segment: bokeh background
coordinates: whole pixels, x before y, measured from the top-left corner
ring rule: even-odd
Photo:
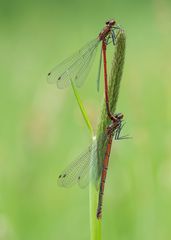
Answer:
[[[126,124],[124,132],[129,134],[134,138],[125,141],[115,142],[113,146],[105,193],[103,221],[103,239],[132,240],[167,240],[171,238],[171,131],[170,127],[171,117],[171,11],[171,2],[166,0],[120,1],[81,0],[45,1],[1,1],[0,1],[0,136],[0,240],[29,240],[80,239],[84,240],[89,239],[89,212],[88,189],[80,190],[78,186],[68,189],[58,188],[56,181],[58,175],[63,168],[81,152],[85,149],[91,138],[80,113],[71,88],[61,91],[57,89],[55,85],[48,85],[46,80],[47,74],[51,68],[95,37],[102,28],[106,19],[114,17],[121,26],[125,29],[127,37],[126,57],[117,110],[124,113]],[[96,130],[100,115],[100,108],[103,102],[103,84],[99,95],[96,91],[96,83],[98,60],[98,54],[90,74],[84,86],[79,92],[82,98],[91,121]],[[114,49],[110,48],[109,56],[113,54]],[[108,61],[110,66],[110,56]]]

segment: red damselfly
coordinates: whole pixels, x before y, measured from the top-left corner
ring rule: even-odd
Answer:
[[[117,35],[116,31],[120,31],[120,27],[116,24],[115,20],[111,19],[112,20],[106,21],[106,25],[96,38],[87,44],[76,53],[72,56],[65,60],[54,68],[48,73],[48,83],[56,83],[58,88],[62,89],[66,87],[73,81],[76,86],[79,87],[82,85],[87,75],[92,64],[93,58],[95,56],[96,50],[100,42],[102,42],[102,46],[101,51],[99,68],[98,77],[97,88],[99,89],[100,72],[102,59],[103,54],[104,76],[105,95],[107,114],[111,120],[117,120],[110,111],[108,93],[107,69],[106,50],[106,46],[113,41],[113,45],[115,45]]]
[[[73,162],[59,175],[58,180],[58,184],[63,187],[70,187],[78,182],[79,187],[84,187],[88,184],[90,180],[94,182],[97,187],[101,176],[98,204],[97,211],[97,219],[101,218],[102,214],[102,206],[103,196],[108,165],[111,149],[113,137],[116,140],[127,138],[127,136],[120,137],[120,133],[123,126],[122,122],[123,118],[123,114],[119,113],[114,115],[116,120],[111,122],[111,123],[106,129],[105,133],[101,134],[97,139],[96,144],[92,143],[85,152],[81,155]],[[102,146],[103,150],[98,148]],[[99,157],[99,154],[102,155],[104,156]],[[91,171],[94,174],[90,174]]]

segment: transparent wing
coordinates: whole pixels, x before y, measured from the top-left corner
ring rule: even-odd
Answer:
[[[98,72],[97,83],[97,90],[99,93],[100,87],[100,81],[101,73],[102,59],[102,48],[100,54],[100,59]]]
[[[95,181],[96,184],[98,180],[102,170],[102,164],[98,164],[98,160],[97,152],[98,150],[97,143],[95,140],[88,148],[88,149],[73,162],[59,175],[58,180],[58,185],[64,187],[70,187],[77,183],[82,188],[84,188],[89,183],[90,179]],[[100,141],[105,141],[106,137],[106,135],[102,135],[104,136],[100,137]]]
[[[97,145],[90,145],[86,151],[74,161],[59,175],[58,180],[58,185],[64,187],[70,187],[77,183],[78,183],[80,187],[83,187],[87,185],[89,181],[90,177],[89,172],[90,174],[90,169],[93,168],[93,165],[96,165],[97,159]]]
[[[69,82],[73,81],[77,87],[80,87],[83,83],[88,73],[92,63],[93,57],[95,54],[97,47],[99,43],[100,42],[98,38],[96,38],[87,44],[76,53],[67,59],[65,60],[54,68],[48,73],[48,77],[47,79],[49,83],[56,83],[58,88],[62,89],[66,87],[71,83]]]

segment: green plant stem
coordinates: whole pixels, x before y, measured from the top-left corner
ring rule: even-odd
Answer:
[[[89,185],[89,197],[90,215],[90,239],[93,240],[101,240],[101,221],[98,221],[96,217],[97,204],[98,194],[96,187],[93,181],[91,181]],[[94,146],[96,144],[97,146],[97,141],[96,137],[93,137],[93,142]],[[91,170],[90,171],[90,175],[94,173],[93,169]],[[93,161],[93,154],[91,160]],[[90,178],[92,179],[91,175]]]
[[[80,97],[77,90],[76,91],[76,87],[75,87],[73,82],[71,80],[71,85],[76,99],[78,104],[83,117],[87,126],[89,131],[90,131],[91,136],[94,136],[94,132],[91,124],[87,114],[84,107]]]
[[[109,90],[108,88],[109,96],[109,103],[111,112],[113,113],[115,112],[119,91],[121,78],[122,76],[124,62],[125,50],[125,35],[123,30],[120,30],[120,31],[117,37],[116,48],[113,59],[112,64],[111,72],[109,80]],[[98,193],[96,189],[96,187],[93,181],[91,181],[89,187],[89,191],[90,213],[90,234],[91,240],[101,240],[101,220],[96,219],[96,212],[98,200]],[[99,144],[101,144],[97,142],[98,137],[103,133],[106,131],[106,127],[110,124],[110,120],[107,115],[106,110],[106,104],[104,100],[104,102],[102,110],[100,122],[98,126],[97,135],[97,140],[94,134],[93,129],[87,115],[80,98],[78,92],[77,92],[73,82],[71,82],[72,88],[81,112],[88,128],[91,134],[93,142],[93,144]],[[104,152],[99,152],[98,161],[98,165],[103,163],[103,160]],[[102,149],[104,150],[105,148],[99,145],[98,145],[98,149]],[[89,174],[93,174],[93,170],[89,172],[91,173]]]
[[[120,30],[118,37],[117,36],[116,48],[113,59],[112,64],[111,72],[109,80],[109,90],[108,88],[109,96],[110,111],[114,114],[118,97],[120,85],[123,70],[125,51],[125,35],[123,30]],[[96,216],[96,212],[98,200],[98,196],[97,192],[93,183],[91,183],[90,188],[90,209],[91,215],[90,213],[91,223],[91,240],[101,240],[101,220],[97,220]],[[106,104],[104,99],[104,102],[102,110],[100,122],[98,126],[97,137],[98,140],[100,138],[98,137],[106,131],[106,127],[109,125],[110,121],[107,114],[106,109]],[[98,143],[98,149],[102,151],[100,152],[98,150],[98,166],[102,166],[104,158],[105,152],[102,152],[106,149],[104,146],[100,146],[101,142],[96,142],[97,145]]]
[[[96,215],[97,201],[98,197],[98,193],[94,183],[90,181],[89,188],[89,197],[90,215],[90,234],[91,240],[101,240],[101,221],[97,221]],[[88,128],[92,137],[92,144],[97,144],[96,138],[94,135],[93,129],[89,119],[82,102],[77,90],[73,82],[71,80],[71,83],[75,98],[76,98],[78,104],[83,117]],[[93,174],[93,171],[90,171],[90,175]],[[93,154],[91,160],[93,161]],[[91,175],[90,178],[92,178]]]

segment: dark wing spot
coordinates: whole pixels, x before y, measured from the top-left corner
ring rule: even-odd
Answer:
[[[59,76],[58,80],[62,79],[61,78],[61,76]]]
[[[63,176],[61,175],[60,174],[58,178],[61,178]]]
[[[80,176],[79,175],[78,180],[80,180]]]
[[[65,178],[66,176],[66,174],[65,174],[61,177]]]
[[[48,75],[49,77],[51,74],[51,72],[49,72]]]

